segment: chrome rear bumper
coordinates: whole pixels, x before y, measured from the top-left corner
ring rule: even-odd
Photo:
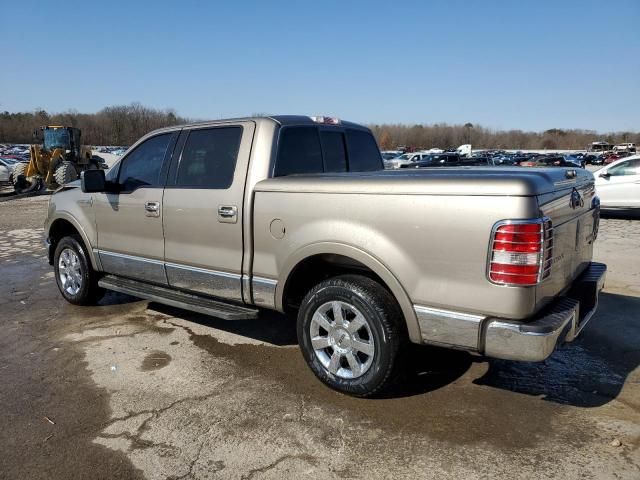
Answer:
[[[479,352],[490,357],[512,360],[529,361],[541,361],[547,358],[559,344],[574,340],[590,320],[596,311],[598,304],[598,296],[604,285],[606,274],[606,265],[592,262],[589,266],[572,285],[569,291],[563,296],[559,297],[534,318],[523,321],[485,317],[429,308],[415,305],[424,343]]]
[[[598,296],[604,285],[606,274],[606,265],[592,262],[587,269],[573,284],[567,295],[559,298],[544,310],[540,316],[526,322],[522,322],[499,319],[488,319],[483,326],[483,346],[482,353],[490,357],[526,361],[541,361],[547,358],[560,343],[572,341],[579,335],[596,311],[598,304]]]

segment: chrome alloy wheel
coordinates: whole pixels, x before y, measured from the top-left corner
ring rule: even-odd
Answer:
[[[364,375],[370,367],[374,359],[375,347],[371,326],[361,312],[352,305],[342,301],[332,301],[321,305],[314,313],[310,323],[310,333],[311,341],[316,357],[329,372],[343,379],[353,379]]]
[[[82,273],[80,260],[76,252],[70,248],[66,248],[60,253],[58,265],[59,278],[63,289],[70,295],[77,295],[82,286]]]

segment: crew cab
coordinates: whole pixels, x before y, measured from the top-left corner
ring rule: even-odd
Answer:
[[[504,359],[542,361],[561,343],[573,340],[593,316],[607,267],[592,261],[593,244],[598,231],[599,207],[592,174],[582,169],[497,167],[466,167],[385,171],[374,137],[368,128],[329,117],[275,116],[198,123],[156,130],[143,137],[108,171],[89,170],[51,196],[45,226],[50,258],[61,295],[72,304],[94,304],[107,289],[233,321],[257,318],[261,309],[275,310],[296,318],[299,343],[305,360],[319,379],[334,389],[357,396],[371,396],[387,388],[402,369],[402,347],[408,342],[437,345]]]

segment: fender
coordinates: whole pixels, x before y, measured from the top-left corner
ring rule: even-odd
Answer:
[[[348,257],[361,263],[370,269],[383,280],[397,301],[402,311],[406,323],[409,336],[413,342],[422,343],[418,321],[410,298],[396,277],[381,261],[371,254],[351,245],[334,242],[319,242],[302,247],[288,257],[283,267],[276,289],[275,307],[279,311],[283,311],[283,303],[284,289],[289,276],[297,265],[308,257],[321,254],[336,254]]]
[[[45,234],[48,239],[50,230],[54,223],[59,220],[66,220],[77,230],[80,235],[87,250],[91,263],[93,269],[97,271],[102,271],[102,267],[98,256],[94,253],[92,245],[87,234],[78,221],[70,213],[63,211],[56,211],[54,218],[48,218],[45,227]]]

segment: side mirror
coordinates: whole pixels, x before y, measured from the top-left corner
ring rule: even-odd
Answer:
[[[106,188],[105,172],[101,168],[96,170],[88,170],[81,172],[81,188],[83,192],[87,193],[91,193],[104,192]]]
[[[604,178],[608,178],[612,175],[611,174],[607,172],[601,172],[599,176]]]

